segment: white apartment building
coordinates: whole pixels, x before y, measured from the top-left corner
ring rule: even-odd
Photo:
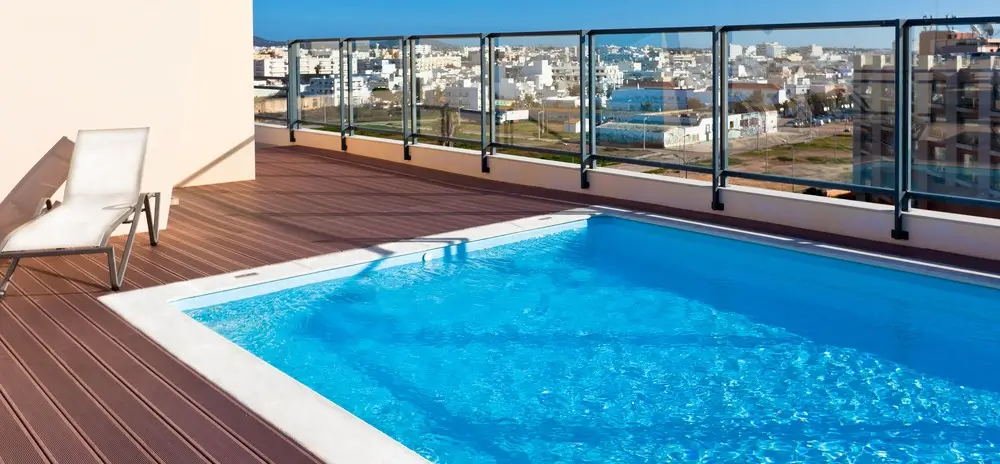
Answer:
[[[802,96],[807,94],[810,92],[812,84],[811,79],[807,77],[793,76],[791,82],[787,82],[784,84],[784,88],[787,98],[793,98],[797,96]]]
[[[744,51],[744,47],[742,45],[734,44],[728,44],[728,55],[729,59],[733,59],[736,57],[743,55]]]
[[[447,68],[460,68],[462,65],[462,57],[458,55],[424,55],[415,59],[415,67],[417,71],[424,71]]]
[[[823,47],[818,45],[809,45],[807,48],[808,56],[815,58],[818,58],[824,55]]]
[[[445,87],[442,93],[442,102],[453,108],[460,108],[478,112],[481,108],[481,103],[480,84],[469,79],[462,79],[453,86],[449,86]]]
[[[763,44],[764,52],[764,56],[768,58],[784,58],[786,55],[786,48],[778,43],[776,42],[768,42]]]
[[[553,66],[546,60],[538,60],[528,64],[521,69],[522,76],[529,80],[533,80],[538,86],[549,86],[553,85],[554,77],[554,73]]]
[[[510,78],[498,78],[495,81],[494,89],[495,93],[495,98],[503,100],[519,100],[528,95],[536,96],[538,88],[534,82],[516,82]]]
[[[327,95],[332,97],[332,104],[339,105],[340,88],[339,90],[340,75],[334,75],[332,76],[318,77],[310,78],[303,91],[303,95]],[[371,92],[367,85],[365,76],[356,75],[351,78],[351,91],[353,101],[358,104],[365,103],[369,101],[371,97]],[[345,89],[345,97],[347,90]]]
[[[286,77],[288,74],[288,69],[287,60],[284,58],[264,58],[262,59],[257,59],[253,61],[254,71],[254,76],[261,77]]]
[[[674,67],[678,67],[683,68],[692,67],[696,66],[696,59],[694,55],[684,54],[679,54],[675,55],[670,55],[670,65]]]
[[[415,44],[413,47],[413,51],[418,57],[424,55],[424,56],[428,55],[432,53],[432,48],[430,44]]]
[[[618,65],[602,65],[596,66],[595,75],[599,86],[603,86],[612,88],[616,88],[622,86],[624,82],[624,74]]]
[[[309,75],[310,74],[325,75],[340,74],[340,64],[337,55],[329,56],[318,56],[308,55],[299,57],[299,69],[301,74]]]
[[[551,66],[553,84],[561,84],[559,88],[567,88],[567,87],[580,84],[580,79],[579,64],[571,62],[567,62]]]

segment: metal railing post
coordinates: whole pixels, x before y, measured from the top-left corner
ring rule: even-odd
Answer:
[[[411,160],[410,147],[410,119],[409,114],[411,106],[410,97],[411,91],[408,72],[407,68],[411,65],[409,58],[408,47],[411,41],[406,39],[399,39],[400,53],[400,62],[403,85],[402,86],[401,106],[402,112],[403,160]]]
[[[909,233],[904,226],[904,213],[909,211],[911,202],[909,194],[911,175],[910,163],[911,159],[912,135],[912,107],[911,103],[912,81],[912,62],[910,54],[909,26],[906,20],[899,20],[896,26],[895,72],[894,91],[895,97],[894,165],[895,172],[894,193],[894,221],[891,237],[898,240],[909,240]]]
[[[487,68],[489,61],[487,57],[488,49],[486,35],[480,35],[480,88],[481,136],[480,140],[481,144],[481,172],[486,173],[490,172],[488,157],[489,146],[490,146],[488,138],[489,128],[488,115],[491,114],[495,117],[495,113],[491,104],[492,100],[487,94],[488,88],[488,76],[491,76]]]
[[[294,132],[300,120],[300,85],[299,52],[301,48],[299,41],[291,41],[288,47],[288,69],[287,78],[286,101],[287,125],[289,132],[289,138],[290,142],[295,142],[295,136]]]
[[[342,128],[341,135],[344,140],[344,146],[346,152],[346,138],[354,135],[354,116],[353,81],[353,76],[354,72],[352,62],[353,62],[354,42],[350,38],[347,42],[347,74],[346,78],[347,94],[347,99],[346,103],[347,109],[347,123],[346,127]]]
[[[719,211],[724,210],[724,204],[721,198],[721,189],[727,185],[725,174],[727,167],[727,149],[728,91],[728,78],[726,74],[728,67],[726,54],[727,32],[717,26],[713,32],[713,67],[712,119],[713,152],[712,159],[712,209]]]
[[[588,90],[590,86],[589,77],[585,80],[589,69],[588,64],[590,57],[588,53],[589,49],[587,35],[581,30],[579,37],[578,55],[579,71],[580,106],[579,115],[579,128],[580,134],[579,143],[581,184],[581,188],[586,189],[590,186],[588,177],[589,165],[589,161],[587,144],[588,134],[587,128],[589,123],[587,120],[588,112],[592,99],[592,95]]]
[[[339,98],[339,110],[340,122],[339,127],[341,135],[341,151],[347,151],[347,140],[344,135],[347,115],[345,114],[349,110],[346,105],[345,96],[345,87],[348,81],[345,77],[347,74],[344,58],[344,40],[338,41],[338,64],[339,84],[338,88]]]
[[[497,129],[496,93],[495,83],[496,79],[495,73],[496,63],[496,39],[492,37],[487,36],[488,40],[488,59],[489,91],[489,107],[491,114],[489,120],[489,155],[492,156],[496,155]]]
[[[595,165],[595,157],[598,153],[596,128],[598,124],[596,110],[596,65],[597,61],[596,44],[596,35],[588,33],[588,56],[587,60],[588,66],[588,82],[587,87],[588,97],[588,123],[587,125],[589,138],[586,168],[591,170]]]
[[[419,113],[417,105],[418,95],[417,96],[416,64],[415,41],[411,39],[406,46],[409,48],[409,60],[410,70],[409,74],[410,98],[410,112],[411,132],[410,136],[411,138],[410,145],[418,143],[418,134],[420,130],[419,121]]]

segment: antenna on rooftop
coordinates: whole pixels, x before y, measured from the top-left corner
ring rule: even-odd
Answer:
[[[984,32],[987,38],[992,38],[995,34],[995,25],[991,23],[986,23],[982,25]]]

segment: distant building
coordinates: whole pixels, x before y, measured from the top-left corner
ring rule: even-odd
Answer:
[[[937,55],[944,55],[956,53],[1000,53],[1000,38],[983,38],[974,33],[950,31],[922,31],[919,37],[918,48],[918,55],[924,56]]]
[[[254,76],[259,77],[286,77],[288,74],[287,58],[262,58],[253,60]]]
[[[460,68],[462,65],[462,57],[458,55],[426,55],[424,56],[418,56],[415,60],[415,67],[417,71],[424,71],[447,68]]]
[[[783,87],[770,83],[740,82],[729,82],[729,102],[737,102],[750,100],[754,94],[759,93],[763,96],[766,101],[773,105],[784,103],[788,99],[786,91]]]
[[[456,108],[461,108],[472,111],[479,111],[481,107],[481,99],[480,84],[469,79],[462,79],[456,85],[445,87],[442,93],[441,103]],[[428,101],[427,104],[432,104]]]
[[[612,65],[598,65],[595,70],[595,76],[597,80],[598,86],[610,89],[621,87],[624,82],[624,74],[618,66]]]
[[[792,82],[788,82],[784,84],[784,88],[787,98],[794,98],[798,96],[803,96],[807,94],[811,91],[811,80],[807,77],[794,77]]]
[[[768,42],[763,44],[764,52],[764,56],[768,58],[784,58],[786,55],[786,48],[778,43],[776,42]]]
[[[728,44],[728,55],[729,59],[733,59],[742,55],[743,55],[744,50],[743,46],[736,44]]]
[[[633,114],[623,121],[610,122],[597,126],[596,131],[598,143],[606,145],[629,146],[639,146],[644,145],[648,148],[684,148],[688,144],[712,141],[712,115],[693,112],[674,112],[646,113]],[[759,136],[778,131],[778,113],[773,111],[730,114],[727,119],[728,129],[728,137],[732,139]]]
[[[334,76],[314,77],[309,79],[302,92],[302,96],[310,96],[323,95],[331,97],[330,104],[335,105],[340,105],[340,75],[332,75]],[[371,97],[371,92],[366,83],[366,79],[364,76],[356,75],[351,80],[351,86],[350,91],[354,104],[360,104],[367,103]],[[345,95],[346,97],[348,88],[344,88]]]
[[[809,45],[807,48],[807,53],[809,57],[816,58],[823,56],[824,52],[823,47],[818,45]]]
[[[711,105],[712,97],[711,89],[700,89],[678,88],[670,82],[650,81],[637,83],[635,87],[624,87],[617,89],[612,92],[605,108],[614,111],[663,111],[682,110],[690,108],[692,104],[691,100],[698,100],[702,106]],[[784,88],[770,83],[742,82],[730,82],[728,96],[731,103],[739,102],[752,99],[754,94],[759,93],[767,103],[773,106],[784,102],[788,99]]]

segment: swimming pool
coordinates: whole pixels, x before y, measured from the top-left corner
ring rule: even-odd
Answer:
[[[851,462],[858,458],[880,462],[983,461],[1000,460],[1000,355],[998,348],[1000,290],[715,236],[610,217],[595,217],[523,236],[513,235],[484,250],[462,244],[398,265],[362,267],[345,277],[188,310],[186,314],[431,460],[443,462],[792,462]]]

